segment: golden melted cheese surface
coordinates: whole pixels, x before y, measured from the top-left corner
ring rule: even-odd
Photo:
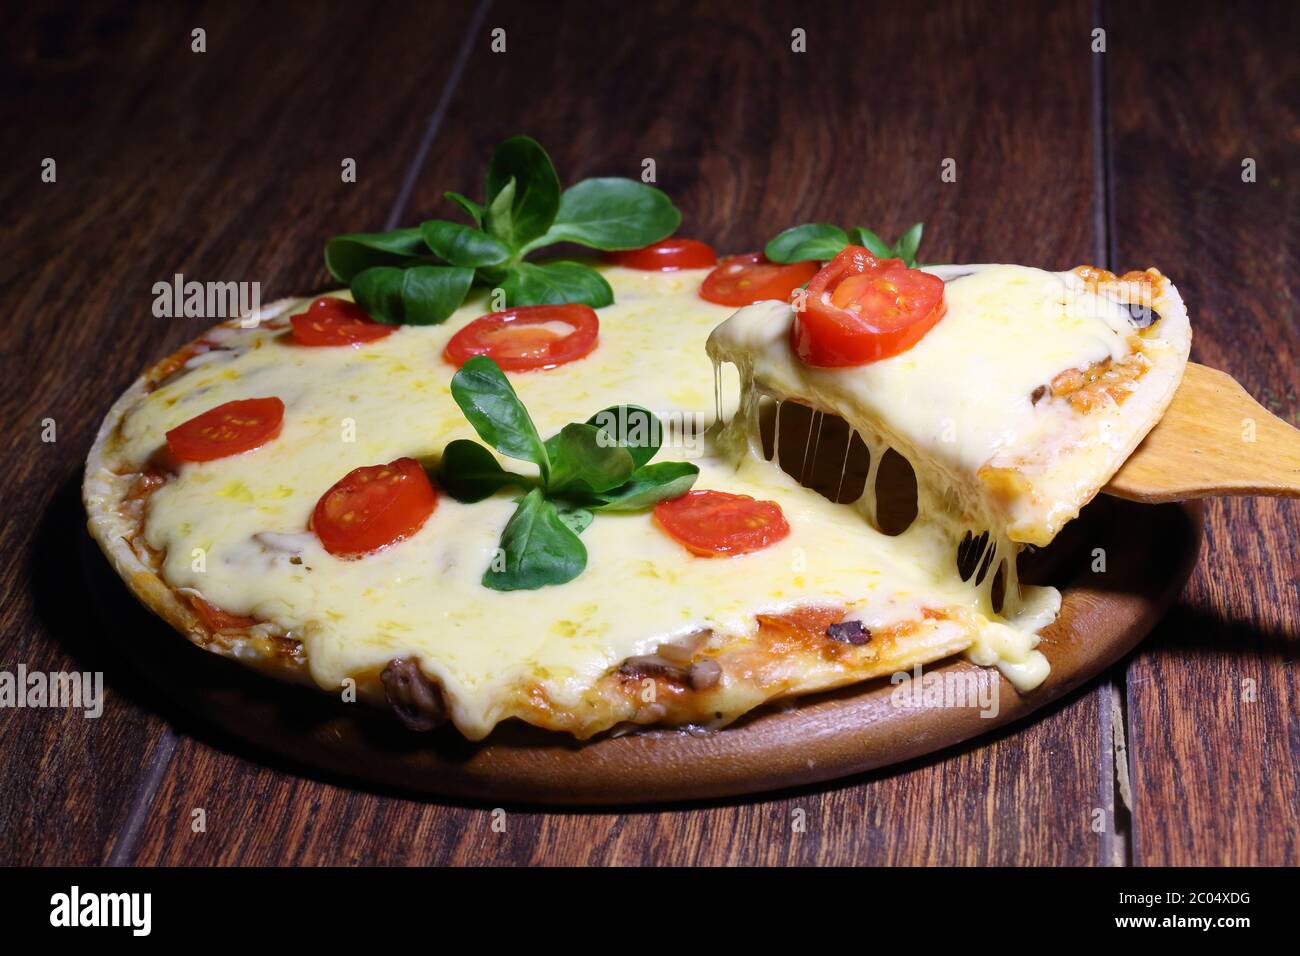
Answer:
[[[440,327],[409,327],[361,348],[303,348],[273,330],[233,333],[238,348],[199,355],[192,370],[151,392],[124,420],[113,456],[141,468],[169,429],[227,400],[276,395],[287,406],[282,434],[259,450],[183,468],[149,500],[144,532],[148,544],[166,555],[161,575],[172,587],[191,588],[230,613],[272,621],[303,641],[314,681],[329,690],[398,656],[414,656],[444,686],[456,726],[475,740],[512,713],[513,701],[530,686],[539,686],[559,706],[576,706],[593,683],[630,656],[648,653],[665,640],[708,626],[721,636],[753,633],[754,615],[814,603],[840,604],[872,627],[920,618],[923,608],[951,608],[969,639],[972,659],[999,666],[1020,687],[1034,686],[1047,673],[1035,632],[1055,616],[1060,596],[1051,589],[1028,589],[1017,619],[1002,619],[990,606],[988,590],[956,575],[951,529],[925,515],[900,537],[886,537],[873,528],[866,513],[829,502],[734,440],[747,412],[733,371],[722,383],[722,416],[737,421],[697,444],[669,437],[656,460],[693,459],[702,470],[695,486],[779,501],[791,528],[789,537],[761,552],[729,559],[695,558],[641,514],[599,514],[581,536],[589,554],[588,569],[571,583],[532,591],[494,592],[479,583],[514,506],[510,491],[471,505],[443,496],[430,520],[412,538],[356,561],[331,557],[305,527],[321,493],[353,468],[412,455],[431,465],[449,440],[476,437],[449,393],[452,368],[440,356],[449,337],[488,308],[477,296]],[[982,341],[1015,342],[998,316],[1056,297],[1061,279],[1034,269],[1000,268],[952,283],[948,316],[894,368],[868,367],[851,401],[869,404],[882,392],[897,396],[885,412],[904,415],[905,434],[953,469],[976,467],[1006,444],[1005,430],[1026,436],[1028,393],[1046,375],[1119,353],[1122,328],[1105,317],[1074,327],[1069,311],[1049,354],[1000,361]],[[716,379],[704,342],[733,310],[703,302],[696,293],[705,270],[658,274],[604,267],[617,301],[602,311],[599,346],[588,358],[551,370],[510,376],[543,437],[606,406],[631,402],[649,407],[669,422],[712,422]],[[781,303],[766,303],[744,311],[719,331],[727,360],[780,372]],[[954,356],[973,346],[987,365],[983,382],[963,382],[944,373]],[[960,421],[954,446],[943,441],[943,409]],[[817,387],[800,377],[788,385],[795,396]]]

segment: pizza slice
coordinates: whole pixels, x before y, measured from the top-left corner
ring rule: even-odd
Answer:
[[[866,349],[898,349],[897,333],[859,332],[853,325],[870,321],[847,285],[868,275],[874,258],[864,249],[849,248],[793,302],[764,302],[742,309],[711,334],[708,348],[713,359],[740,368],[744,406],[752,426],[758,395],[794,401],[845,417],[872,449],[898,449],[916,468],[925,511],[961,530],[993,530],[1015,544],[1045,545],[1100,490],[1161,416],[1180,382],[1190,349],[1190,330],[1184,305],[1172,283],[1155,269],[1118,276],[1088,266],[1060,274],[1014,265],[945,266],[896,272],[910,281],[926,280],[924,314],[902,328],[918,337],[899,351],[857,362],[852,355],[854,337],[869,339]],[[888,281],[889,308],[897,312],[909,292]],[[865,292],[869,310],[880,290]]]
[[[1037,621],[1037,626],[1017,629],[1023,641],[1009,654],[976,637],[966,651],[978,663],[996,663],[1020,686],[1030,686],[1044,674],[1042,656],[1026,652],[1052,601],[1041,590],[1020,587],[1016,558],[1022,547],[1046,545],[1102,488],[1163,414],[1181,379],[1190,348],[1190,329],[1183,303],[1172,283],[1155,269],[1119,276],[1087,266],[1060,274],[1014,265],[942,266],[920,271],[849,245],[790,302],[765,301],[741,309],[711,334],[707,348],[715,363],[735,365],[741,378],[739,411],[719,439],[735,458],[773,457],[763,432],[763,402],[793,403],[814,411],[805,428],[804,462],[816,458],[825,415],[840,417],[868,450],[870,467],[855,506],[877,528],[877,479],[887,451],[898,452],[913,468],[919,517],[914,534],[940,534],[962,574],[980,585],[979,611],[989,617]],[[848,468],[850,445],[846,443],[841,468]]]

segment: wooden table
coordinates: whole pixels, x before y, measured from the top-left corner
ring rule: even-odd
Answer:
[[[34,4],[4,30],[6,140],[3,364],[0,386],[5,438],[0,669],[105,671],[108,703],[100,720],[61,710],[0,710],[0,863],[794,863],[1295,864],[1300,862],[1299,503],[1246,500],[1211,502],[1201,564],[1175,609],[1133,658],[1026,725],[907,766],[801,792],[628,813],[508,811],[505,833],[492,828],[492,808],[414,801],[320,781],[269,764],[172,712],[105,648],[105,627],[82,596],[80,468],[99,418],[140,369],[198,333],[205,321],[153,318],[151,285],[176,273],[204,280],[261,280],[264,300],[324,285],[321,246],[327,235],[450,214],[442,190],[479,194],[486,157],[501,138],[526,131],[547,145],[565,181],[595,174],[638,176],[647,157],[684,213],[683,231],[725,250],[751,250],[784,226],[811,219],[867,224],[892,237],[917,218],[926,220],[925,260],[1164,268],[1179,283],[1195,321],[1194,359],[1227,370],[1288,421],[1297,420],[1300,176],[1296,4],[1078,3],[823,3],[795,6],[645,2],[604,5],[471,0],[433,4]],[[343,159],[356,159],[357,183],[340,182]],[[41,182],[43,158],[57,160],[57,182]],[[206,53],[192,52],[193,29],[206,30]],[[792,52],[792,30],[805,30],[807,52]],[[806,811],[806,832],[791,832],[794,809]],[[55,420],[57,442],[42,441],[45,419]],[[495,29],[505,30],[506,52],[490,48]],[[940,178],[945,161],[955,160],[956,182]],[[190,825],[201,807],[207,832]]]

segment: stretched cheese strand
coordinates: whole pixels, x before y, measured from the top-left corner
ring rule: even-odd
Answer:
[[[989,620],[968,655],[983,666],[995,663],[1021,689],[1035,686],[1047,675],[1047,660],[1035,650],[1037,631],[1056,617],[1060,595],[1052,589],[1021,587],[1015,565],[1020,546],[1009,533],[1011,522],[982,485],[978,470],[1019,437],[1043,434],[1043,414],[1032,420],[1020,413],[990,423],[989,407],[1021,411],[1031,405],[1025,382],[1046,381],[1065,368],[1088,364],[1123,351],[1124,318],[1101,300],[1086,302],[1075,311],[1057,290],[1067,281],[1051,274],[1017,267],[987,267],[950,309],[966,314],[940,324],[929,334],[939,341],[927,350],[938,360],[933,368],[915,356],[901,356],[886,370],[808,370],[794,356],[787,339],[793,315],[786,303],[766,302],[742,310],[712,334],[708,345],[720,392],[722,363],[735,364],[742,382],[738,411],[718,441],[737,462],[743,456],[764,457],[759,410],[765,397],[778,403],[774,459],[779,456],[780,404],[793,399],[814,409],[799,478],[803,480],[827,412],[840,415],[868,449],[870,461],[864,492],[852,506],[879,530],[878,482],[882,457],[892,447],[910,462],[916,475],[918,520],[908,534],[937,534],[943,537],[955,571],[958,546],[966,536],[987,537],[974,556],[971,583],[977,586],[980,613]],[[902,383],[897,392],[915,402],[925,394],[924,380],[947,375],[946,388],[965,379],[953,358],[986,354],[970,340],[990,333],[981,313],[993,303],[1018,300],[1052,305],[1045,324],[1061,331],[1027,360],[1024,348],[1009,358],[1023,366],[1000,382],[991,401],[969,405],[958,392],[949,406],[929,407],[918,418],[914,409],[900,408],[879,390]],[[952,416],[951,427],[965,431],[945,461],[934,447],[946,413]],[[1002,608],[995,608],[994,589],[1001,568],[1003,583]],[[1058,413],[1048,424],[1065,428],[1069,423]],[[840,488],[850,452],[846,445]],[[892,411],[902,422],[888,421]]]
[[[983,666],[995,665],[1019,690],[1029,690],[1041,683],[1050,669],[1046,658],[1036,650],[1038,631],[1057,618],[1061,596],[1054,588],[1020,586],[1016,565],[1019,546],[1001,533],[991,535],[975,561],[972,576],[978,598],[978,611],[987,620],[977,621],[978,637],[966,653],[972,661]],[[787,399],[756,386],[751,365],[738,364],[741,391],[737,414],[727,424],[719,417],[718,444],[740,469],[745,459],[764,459],[759,410],[764,397],[777,401],[773,463],[779,458],[780,407]],[[918,473],[918,515],[915,534],[927,534],[936,529],[944,537],[952,569],[932,568],[939,576],[956,575],[958,544],[968,529],[950,521],[945,497],[933,481],[923,481]],[[870,453],[870,465],[862,494],[850,505],[879,531],[877,489],[880,464],[890,444],[864,422],[851,422],[841,475],[841,486],[854,434],[863,439]],[[1001,609],[996,608],[993,593],[997,566],[1004,568],[1004,595]],[[824,420],[824,411],[818,425],[809,427],[810,452],[806,450],[804,460],[817,455],[817,435]],[[715,375],[721,391],[722,359],[714,355]],[[988,566],[982,579],[975,581],[986,562]]]

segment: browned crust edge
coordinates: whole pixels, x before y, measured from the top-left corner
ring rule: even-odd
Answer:
[[[282,655],[265,654],[247,636],[211,635],[193,607],[138,556],[127,538],[139,525],[119,512],[137,475],[116,473],[111,469],[107,449],[128,411],[147,395],[158,378],[207,335],[210,329],[148,368],[111,406],[98,430],[87,457],[82,486],[82,501],[86,510],[88,531],[118,575],[141,603],[200,648],[231,659],[283,681],[314,686],[303,666]],[[281,315],[305,301],[301,298],[283,298],[264,307],[258,312],[259,324]],[[233,319],[212,328],[239,328],[240,319]]]

